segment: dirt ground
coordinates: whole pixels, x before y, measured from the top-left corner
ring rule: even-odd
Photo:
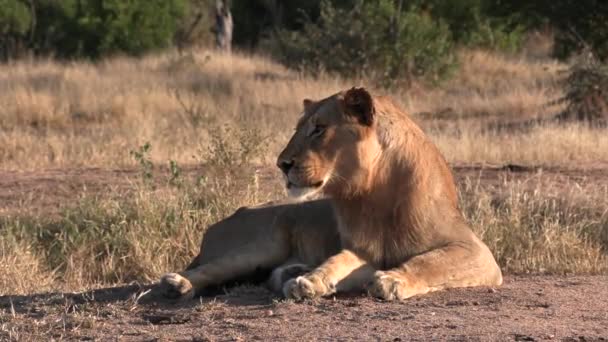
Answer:
[[[384,302],[365,296],[345,296],[298,303],[278,300],[263,288],[253,287],[239,287],[213,298],[202,298],[183,303],[159,302],[153,292],[140,297],[148,288],[135,285],[76,294],[47,294],[31,296],[0,297],[0,340],[47,340],[52,339],[115,341],[240,341],[328,340],[393,341],[465,340],[482,341],[492,340],[525,341],[559,340],[574,341],[599,341],[608,339],[608,277],[507,276],[503,286],[497,289],[480,288],[451,290],[422,296],[403,302]]]
[[[223,294],[212,298],[202,298],[183,303],[175,303],[160,299],[148,285],[133,285],[74,294],[62,293],[0,297],[0,340],[85,340],[166,341],[333,340],[425,341],[430,340],[510,340],[527,341],[548,340],[593,341],[608,339],[608,276],[524,276],[506,275],[504,286],[496,289],[481,288],[451,290],[411,299],[402,303],[384,302],[365,296],[344,296],[300,303],[280,300],[260,287],[244,286],[226,290]],[[51,215],[62,207],[77,203],[84,194],[120,194],[132,189],[138,178],[138,170],[70,169],[29,172],[0,171],[0,215],[12,215],[27,210]],[[499,189],[509,180],[533,187],[541,181],[545,188],[557,191],[566,187],[606,187],[608,183],[608,164],[596,163],[573,168],[471,165],[454,165],[455,176],[462,187],[466,183],[481,184],[485,187]],[[268,188],[277,186],[275,170],[260,170],[261,183]],[[205,172],[197,168],[190,168],[185,173],[192,174]]]
[[[75,205],[86,195],[102,196],[106,195],[119,196],[130,191],[141,182],[141,171],[133,169],[73,168],[75,169],[58,169],[24,172],[0,170],[0,215],[10,215],[25,211],[46,214],[58,212],[62,207]],[[608,189],[608,162],[597,162],[586,164],[580,164],[575,167],[541,167],[513,165],[481,165],[461,164],[451,165],[460,187],[466,182],[483,185],[486,189],[494,189],[499,192],[506,182],[519,182],[531,188],[541,183],[544,188],[555,192],[572,187],[583,188],[590,187]],[[274,168],[259,168],[257,172],[262,191],[276,192],[281,186],[279,172]],[[202,175],[214,177],[213,171],[198,167],[188,167],[183,170],[183,177],[194,177]],[[168,170],[160,169],[155,172],[154,182],[161,188],[166,185]]]

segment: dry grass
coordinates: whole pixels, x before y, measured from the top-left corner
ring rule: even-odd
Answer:
[[[501,116],[505,119],[526,118],[537,115],[542,115],[541,108],[544,104],[561,95],[561,90],[558,86],[560,71],[564,70],[565,66],[553,60],[534,61],[522,56],[504,56],[484,51],[461,51],[460,56],[461,64],[458,74],[441,87],[430,92],[421,91],[406,94],[407,104],[413,113],[421,112],[442,113],[449,118],[461,118],[491,116]]]
[[[465,214],[477,234],[487,243],[504,271],[517,273],[591,274],[608,272],[608,192],[608,187],[588,186],[582,187],[574,182],[567,184],[544,180],[541,175],[534,180],[505,182],[498,193],[469,178],[461,189],[461,205]]]
[[[104,198],[93,196],[83,198],[77,205],[65,208],[58,215],[46,216],[21,214],[16,217],[8,216],[0,219],[0,228],[4,239],[0,245],[0,296],[6,294],[39,292],[53,290],[73,290],[135,281],[152,282],[168,271],[184,267],[198,252],[201,237],[206,227],[229,215],[240,206],[268,201],[277,197],[277,193],[263,193],[254,177],[246,178],[227,173],[210,179],[201,179],[179,175],[173,187],[158,189],[145,181],[134,185],[128,196],[117,194]],[[237,165],[224,165],[229,168]]]
[[[163,272],[181,268],[196,253],[203,228],[232,212],[236,207],[278,197],[278,193],[260,193],[256,180],[242,176],[253,173],[253,165],[270,164],[291,132],[304,97],[321,98],[357,83],[320,74],[315,78],[294,73],[260,57],[239,55],[225,56],[204,50],[181,55],[174,52],[137,59],[117,58],[94,64],[33,60],[0,65],[0,169],[21,170],[89,166],[105,168],[167,163],[170,159],[182,164],[204,163],[224,171],[223,177],[184,181],[168,189],[152,189],[143,182],[128,196],[90,197],[56,217],[24,216],[0,218],[0,230],[4,238],[0,245],[0,293],[26,293],[50,290],[70,290],[134,281],[153,281]],[[523,131],[494,131],[483,126],[501,119],[509,122],[549,115],[556,108],[543,108],[544,104],[562,95],[557,80],[564,65],[548,60],[529,60],[523,57],[505,57],[481,51],[461,52],[462,72],[438,88],[391,89],[387,91],[411,113],[431,113],[415,115],[450,161],[564,165],[608,160],[608,134],[582,126],[539,125]],[[504,269],[510,272],[599,273],[608,272],[608,195],[604,189],[589,189],[555,194],[540,186],[532,190],[517,183],[505,183],[499,195],[472,180],[462,190],[462,207],[475,229],[491,247]],[[130,153],[149,141],[153,146],[150,155],[135,161]]]
[[[56,278],[56,274],[48,266],[44,257],[33,246],[19,237],[15,237],[3,230],[4,240],[0,242],[0,283],[0,295],[17,293],[16,294],[34,293],[51,289],[57,285]]]
[[[106,166],[133,165],[128,152],[149,140],[155,147],[152,160],[165,163],[170,158],[182,163],[191,163],[209,143],[209,133],[224,123],[255,128],[268,132],[290,126],[299,111],[302,96],[320,97],[345,87],[339,80],[326,78],[318,80],[302,77],[264,59],[236,55],[232,57],[205,52],[182,55],[171,53],[140,59],[114,59],[95,65],[83,63],[61,64],[49,61],[29,61],[0,66],[0,107],[4,109],[0,121],[0,167],[16,170],[71,166]]]
[[[0,106],[3,110],[0,120],[0,168],[17,170],[82,166],[110,167],[132,165],[129,151],[149,141],[154,147],[152,160],[161,164],[171,159],[182,163],[191,163],[204,155],[210,142],[209,133],[226,123],[235,127],[250,127],[265,136],[272,136],[265,159],[272,159],[289,133],[301,110],[301,100],[306,97],[321,98],[360,81],[343,81],[323,74],[315,78],[291,72],[263,58],[239,55],[225,56],[205,51],[196,51],[188,54],[167,53],[138,60],[125,58],[111,59],[98,64],[80,63],[61,64],[53,61],[25,61],[0,65]],[[461,52],[462,71],[441,88],[390,89],[389,93],[411,113],[432,113],[435,119],[424,123],[449,160],[463,162],[489,160],[496,162],[518,161],[536,164],[555,164],[608,158],[608,139],[605,135],[583,128],[541,127],[526,135],[517,134],[495,139],[493,132],[480,133],[479,123],[489,118],[511,121],[523,120],[557,111],[541,107],[562,94],[557,82],[558,70],[565,66],[553,61],[530,61],[520,57],[505,57],[481,51]],[[569,158],[558,157],[565,153]]]
[[[605,131],[590,129],[586,126],[573,124],[566,126],[547,124],[526,132],[483,132],[475,131],[448,133],[444,131],[432,131],[431,135],[435,142],[451,162],[459,162],[494,163],[499,164],[510,163],[530,165],[551,165],[574,166],[580,162],[584,163],[600,161],[606,161],[608,157],[608,135]]]
[[[240,206],[275,199],[280,196],[278,192],[261,191],[255,179],[227,174],[205,181],[183,178],[179,187],[156,189],[144,185],[134,188],[129,196],[119,196],[103,199],[93,197],[85,198],[76,206],[64,209],[60,215],[51,217],[33,216],[7,217],[0,219],[0,227],[4,240],[0,257],[0,294],[18,294],[56,290],[76,290],[133,282],[153,282],[166,272],[183,268],[198,251],[201,236],[207,226],[227,216]],[[507,181],[498,189],[473,178],[466,179],[461,187],[461,206],[473,229],[490,247],[503,270],[509,273],[607,274],[608,267],[608,187],[580,187],[574,183],[553,188],[539,176],[533,185],[519,181]],[[245,174],[250,172],[252,165],[242,165]]]

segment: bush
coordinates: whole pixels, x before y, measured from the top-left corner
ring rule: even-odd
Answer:
[[[32,20],[30,11],[27,5],[21,2],[12,0],[0,0],[0,35],[4,36],[10,34],[18,34],[22,35],[26,33],[30,27]]]
[[[384,84],[409,82],[416,77],[423,77],[434,81],[446,76],[455,63],[450,32],[446,24],[421,13],[415,9],[400,11],[392,0],[382,0],[377,2],[358,1],[353,9],[344,9],[335,7],[328,2],[323,2],[318,22],[307,19],[301,31],[280,30],[274,48],[276,56],[289,66],[315,70],[320,68],[346,76],[363,76],[372,78]]]
[[[215,23],[215,13],[211,10],[216,4],[216,0],[187,0],[187,10],[184,15],[180,18],[179,23],[174,36],[174,43],[178,48],[182,48],[194,46],[211,46],[215,44],[215,38],[211,29]]]
[[[421,3],[429,7],[428,11],[436,18],[440,18],[445,21],[448,25],[455,41],[460,44],[476,47],[480,47],[507,52],[515,52],[520,49],[523,41],[525,27],[517,23],[517,19],[513,13],[504,13],[500,15],[494,15],[491,13],[492,5],[492,1],[488,0],[462,0],[455,2],[453,1],[433,0],[431,1],[421,1]]]
[[[511,52],[519,49],[522,41],[524,26],[516,23],[522,19],[510,12],[493,14],[493,9],[496,5],[494,0],[464,0],[456,2],[447,2],[443,0],[394,0],[390,1],[394,10],[399,11],[423,13],[447,24],[455,42],[466,45],[479,46]],[[307,22],[318,22],[324,1],[318,0],[271,1],[263,0],[234,0],[232,8],[236,24],[235,31],[235,43],[242,47],[255,47],[260,42],[273,36],[278,30],[301,31]],[[324,4],[330,4],[335,9],[347,10],[352,9],[363,2],[373,6],[377,1],[345,0],[327,0]]]
[[[0,0],[0,58],[5,59],[19,55],[22,51],[27,38],[27,34],[32,23],[32,19],[30,11],[27,5],[21,2],[13,0]]]
[[[560,58],[567,58],[578,53],[585,47],[591,48],[600,59],[605,61],[608,57],[608,27],[605,23],[608,19],[608,2],[604,0],[538,0],[534,1],[522,0],[486,0],[489,5],[489,13],[498,16],[516,16],[521,24],[529,28],[549,25],[556,29],[554,55]]]
[[[565,95],[563,98],[567,105],[565,110],[558,118],[568,121],[579,121],[584,122],[592,126],[606,126],[608,123],[608,65],[600,62],[591,51],[584,51],[581,55],[576,58],[569,71],[569,75],[565,80]]]
[[[173,37],[178,27],[180,19],[186,13],[187,0],[127,0],[64,0],[60,1],[46,0],[31,2],[32,6],[25,6],[20,0],[0,0],[0,34],[7,40],[18,41],[20,45],[38,54],[52,54],[64,58],[81,57],[96,58],[106,54],[121,52],[136,55],[171,45]],[[16,51],[13,47],[6,57],[14,56]],[[36,18],[32,26],[32,17]]]
[[[555,53],[557,57],[564,58],[568,57],[575,53],[579,52],[586,45],[591,48],[600,59],[606,61],[608,58],[608,27],[606,24],[608,20],[608,2],[601,0],[588,0],[584,1],[560,1],[550,7],[549,18],[552,24],[558,28],[559,32],[556,36]]]
[[[271,35],[274,31],[279,29],[296,30],[302,29],[303,24],[301,20],[302,14],[314,21],[318,18],[321,0],[299,0],[279,1],[257,0],[233,0],[231,6],[235,24],[234,30],[234,43],[241,47],[248,48],[254,48],[266,36]]]

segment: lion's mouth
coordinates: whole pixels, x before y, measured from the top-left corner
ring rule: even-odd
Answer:
[[[300,186],[295,184],[288,180],[286,185],[287,189],[298,188],[313,188],[317,189],[323,186],[324,181],[319,181],[306,186]]]

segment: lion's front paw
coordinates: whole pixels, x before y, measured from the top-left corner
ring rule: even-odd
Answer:
[[[281,293],[283,289],[283,285],[289,280],[305,274],[311,271],[311,269],[308,265],[302,264],[292,264],[290,265],[282,266],[277,268],[272,272],[270,277],[267,283],[271,290],[275,292]]]
[[[310,299],[320,297],[334,292],[333,286],[327,286],[324,282],[321,277],[314,275],[308,275],[306,276],[301,276],[288,280],[283,287],[283,293],[286,298],[299,300],[304,299]]]
[[[176,273],[169,273],[162,276],[159,284],[161,292],[165,297],[173,299],[190,299],[194,297],[195,292],[191,283],[188,279]]]
[[[377,271],[374,275],[374,280],[368,287],[368,293],[372,296],[387,300],[402,300],[408,298],[407,291],[407,284],[400,278],[390,274],[389,272]]]

